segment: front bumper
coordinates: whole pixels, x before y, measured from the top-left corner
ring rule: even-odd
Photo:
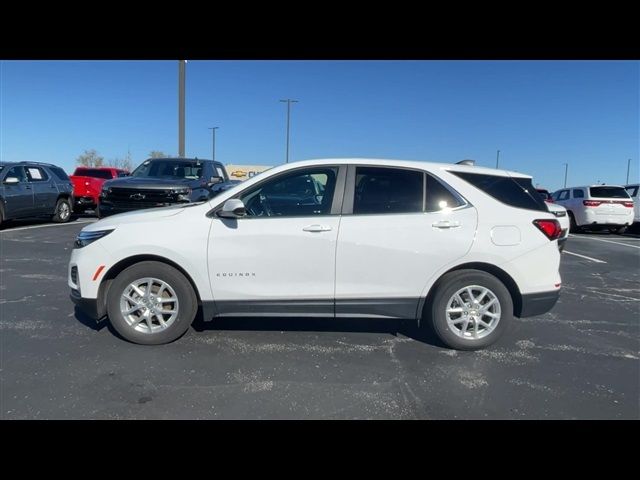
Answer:
[[[77,307],[84,313],[92,319],[97,321],[98,320],[105,316],[105,312],[101,311],[98,307],[98,300],[96,299],[83,298],[78,290],[72,289],[70,294],[70,298]]]
[[[522,302],[519,314],[517,316],[521,318],[544,314],[552,309],[558,300],[560,295],[560,290],[546,292],[527,294],[522,294]]]

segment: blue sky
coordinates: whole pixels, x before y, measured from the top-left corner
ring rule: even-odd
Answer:
[[[300,101],[292,106],[290,159],[295,160],[326,157],[372,157],[454,162],[468,157],[485,166],[495,166],[496,152],[500,148],[500,166],[533,175],[535,183],[552,190],[563,186],[564,162],[569,163],[569,185],[625,182],[627,161],[631,157],[631,181],[639,180],[640,82],[640,61],[191,61],[187,62],[186,126],[186,156],[211,158],[211,133],[208,127],[219,126],[216,136],[216,158],[224,163],[276,165],[285,162],[286,105],[277,101],[289,97]],[[95,149],[107,159],[125,156],[129,148],[136,166],[154,149],[177,155],[177,61],[1,61],[0,66],[0,157],[2,161],[29,160],[56,163],[71,172],[84,149]]]

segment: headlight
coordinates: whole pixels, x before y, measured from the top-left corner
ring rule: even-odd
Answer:
[[[89,231],[85,232],[81,231],[76,238],[74,244],[74,248],[82,248],[99,239],[102,238],[112,232],[115,229],[109,229],[111,230]]]
[[[103,187],[100,194],[101,197],[105,197],[112,192],[110,187]]]

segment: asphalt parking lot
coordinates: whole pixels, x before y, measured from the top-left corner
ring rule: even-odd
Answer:
[[[263,319],[226,319],[198,325],[183,338],[167,346],[147,347],[130,344],[114,336],[105,321],[97,325],[76,311],[68,297],[67,264],[73,239],[89,217],[62,226],[43,222],[15,222],[0,230],[0,414],[3,419],[490,419],[640,419],[640,235],[579,234],[569,237],[561,266],[563,288],[560,300],[549,314],[517,320],[495,346],[480,352],[459,352],[443,348],[431,339],[420,335],[410,322],[375,320]]]

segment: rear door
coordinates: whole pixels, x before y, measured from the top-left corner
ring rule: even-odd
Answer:
[[[55,207],[58,195],[58,190],[54,181],[43,168],[36,166],[25,166],[28,181],[33,190],[34,196],[34,214],[54,214]]]
[[[18,178],[19,183],[11,185],[3,182],[4,195],[5,205],[4,204],[6,218],[15,218],[32,215],[34,208],[34,196],[33,189],[28,182],[23,166],[14,166],[9,169],[4,177],[5,180],[10,177]]]
[[[441,268],[467,253],[472,244],[477,223],[477,212],[464,199],[434,176],[423,171],[405,168],[358,165],[349,165],[343,212],[338,239],[336,258],[336,316],[374,316],[394,318],[415,318],[422,291],[428,280]]]

